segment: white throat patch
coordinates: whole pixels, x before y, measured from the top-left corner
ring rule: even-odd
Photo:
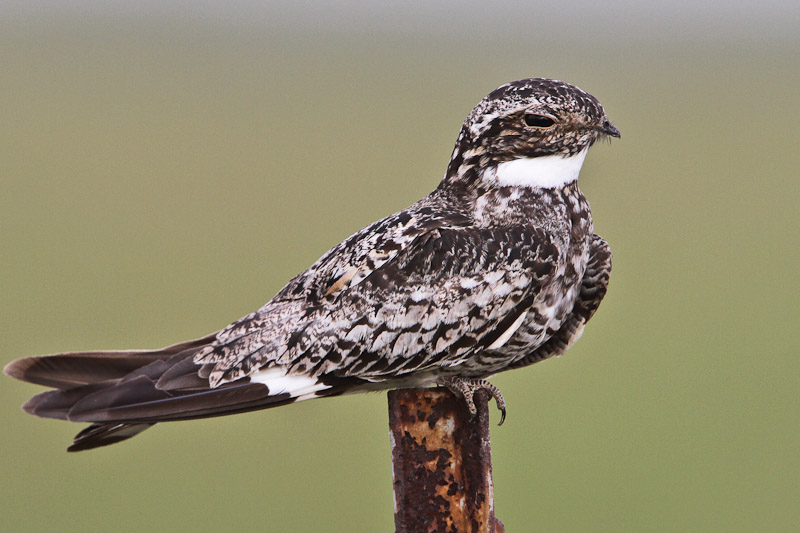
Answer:
[[[523,158],[499,164],[494,171],[494,176],[488,175],[483,178],[488,179],[501,186],[518,186],[549,189],[562,187],[576,181],[589,148],[587,148],[571,156],[565,157],[558,155],[553,155],[530,158]]]

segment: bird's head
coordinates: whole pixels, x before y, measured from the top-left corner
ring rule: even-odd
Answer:
[[[620,137],[620,132],[608,119],[601,105],[595,97],[570,84],[545,78],[531,78],[517,81],[501,86],[483,99],[473,110],[466,119],[453,152],[445,181],[479,181],[486,185],[544,187],[548,188],[562,186],[575,180],[589,147],[602,137]]]

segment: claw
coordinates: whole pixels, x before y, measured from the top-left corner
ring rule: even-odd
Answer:
[[[474,395],[478,390],[483,389],[487,391],[495,401],[498,409],[501,413],[501,418],[497,426],[502,425],[506,417],[506,403],[499,389],[488,381],[483,379],[479,379],[465,378],[457,376],[449,376],[440,378],[439,383],[453,393],[463,398],[470,413],[474,416],[476,413],[476,408],[474,402]]]

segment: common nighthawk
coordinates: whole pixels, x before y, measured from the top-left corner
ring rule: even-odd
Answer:
[[[295,277],[261,309],[210,335],[157,350],[72,353],[25,358],[10,363],[4,371],[14,378],[55,388],[32,397],[23,409],[38,416],[93,423],[77,435],[70,451],[89,449],[128,439],[156,423],[225,415],[277,406],[312,398],[379,389],[441,385],[462,396],[474,414],[473,392],[488,388],[505,416],[505,404],[499,391],[484,379],[503,370],[522,367],[564,352],[578,339],[606,292],[611,266],[609,245],[594,232],[589,206],[576,181],[588,149],[600,138],[621,136],[596,98],[570,84],[534,77],[500,86],[477,105],[463,124],[443,180],[433,192],[415,204],[366,227],[327,252],[307,270]]]

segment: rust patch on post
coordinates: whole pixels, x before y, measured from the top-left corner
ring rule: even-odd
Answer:
[[[473,417],[466,408],[464,402],[445,389],[401,389],[388,392],[390,431],[391,429],[395,516],[396,532],[477,532],[502,533],[504,527],[494,517],[489,430],[488,393],[479,390],[474,397],[478,413]]]

